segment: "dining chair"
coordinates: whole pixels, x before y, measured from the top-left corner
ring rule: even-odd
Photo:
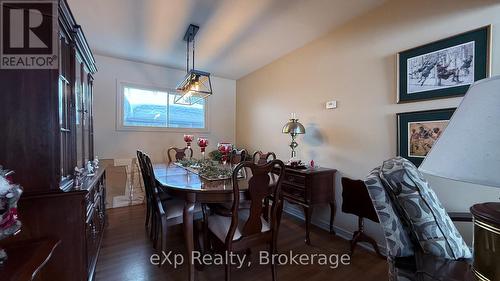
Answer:
[[[342,205],[341,209],[343,213],[352,214],[358,217],[358,230],[355,231],[350,242],[350,255],[352,256],[356,247],[359,242],[366,242],[371,244],[376,253],[380,257],[385,258],[380,251],[378,245],[374,239],[364,232],[364,220],[368,219],[376,223],[380,222],[365,184],[362,180],[357,180],[346,177],[341,177],[342,189]]]
[[[279,160],[274,160],[261,166],[250,162],[242,162],[235,167],[232,174],[233,202],[230,217],[214,214],[207,217],[207,220],[209,240],[214,249],[222,249],[230,253],[246,251],[255,246],[265,243],[269,243],[269,251],[271,255],[276,253],[277,241],[280,217],[282,213],[283,204],[281,199],[272,201],[271,210],[271,214],[267,220],[263,216],[264,209],[262,203],[264,198],[272,195],[276,198],[281,198],[281,183],[283,178],[285,166],[283,162]],[[240,209],[240,189],[246,187],[251,202],[250,209]],[[231,263],[225,264],[225,281],[230,280],[231,270]],[[248,178],[239,180],[238,175],[242,169],[249,169]],[[271,264],[272,274],[272,281],[276,280],[276,268],[274,264]]]
[[[156,183],[153,166],[149,156],[146,154],[138,151],[138,158],[141,164],[143,173],[143,179],[151,206],[150,221],[151,219],[151,234],[154,247],[160,251],[165,251],[167,228],[173,225],[183,224],[183,210],[185,201],[174,197],[164,198],[161,197],[162,192],[156,187]],[[194,211],[196,219],[202,217],[200,206],[196,206]]]
[[[232,203],[211,203],[203,205],[205,212],[208,212],[207,207],[213,212],[217,214],[227,216],[231,216],[231,211]],[[248,155],[246,149],[236,150],[238,149],[233,149],[230,155],[230,161],[229,161],[231,165],[236,165],[246,160]],[[246,201],[240,202],[240,208],[249,208],[249,202],[245,200]],[[246,177],[246,171],[243,169],[240,174],[244,177]]]
[[[145,173],[146,170],[144,166],[144,152],[137,150],[136,153],[137,157],[136,162],[137,168],[143,180],[139,180],[141,188],[143,188],[145,195],[146,209],[147,209],[145,225],[148,227],[150,220],[152,209],[151,201],[152,199],[152,191],[149,186],[146,186],[146,184],[144,180],[147,176]],[[160,190],[159,189],[158,195],[159,193],[159,196],[162,201],[171,199],[172,197],[168,194],[167,193]]]
[[[136,153],[137,157],[137,161],[142,178],[142,181],[144,185],[146,208],[146,212],[145,227],[150,230],[150,236],[151,238],[153,233],[152,229],[152,225],[151,220],[153,210],[152,207],[152,192],[149,185],[147,185],[147,176],[144,165],[144,153],[141,151],[137,150]]]
[[[261,151],[257,151],[253,154],[252,158],[252,162],[260,165],[265,164],[270,161],[277,159],[276,155],[274,152],[270,152],[264,153]]]
[[[167,156],[165,160],[169,159],[168,160],[168,164],[169,163],[173,162],[173,158],[176,162],[177,161],[184,159],[188,156],[186,152],[186,151],[189,152],[189,156],[188,159],[191,159],[193,156],[193,149],[188,147],[182,148],[170,147],[167,151]],[[175,157],[172,157],[172,152],[176,153],[173,155]]]
[[[244,149],[239,150],[235,149],[233,149],[231,154],[230,163],[234,165],[236,165],[246,160],[247,155],[247,151]]]
[[[276,155],[274,152],[270,152],[264,153],[261,151],[255,151],[252,157],[252,162],[261,165],[265,164],[273,160],[277,159]],[[264,217],[267,218],[269,214],[269,201],[273,199],[272,195],[265,197],[263,203],[265,208]]]

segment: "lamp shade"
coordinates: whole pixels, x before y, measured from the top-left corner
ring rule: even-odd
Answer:
[[[186,75],[182,81],[177,85],[176,90],[176,97],[174,101],[177,104],[192,105],[198,103],[206,98],[212,94],[212,86],[211,84],[210,73],[197,70],[191,69]]]
[[[289,134],[305,134],[305,130],[304,126],[300,123],[299,124],[298,119],[290,119],[290,121],[284,125],[283,130],[282,128],[282,133]]]
[[[418,170],[425,173],[449,179],[500,188],[500,75],[487,79],[481,80],[471,85],[467,93],[441,136],[436,142]]]

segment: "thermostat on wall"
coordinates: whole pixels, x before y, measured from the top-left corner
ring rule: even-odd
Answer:
[[[330,101],[326,102],[326,109],[333,109],[337,108],[337,101],[335,100]]]

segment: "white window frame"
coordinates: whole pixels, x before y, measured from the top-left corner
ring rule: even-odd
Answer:
[[[186,133],[190,132],[199,133],[210,133],[209,126],[210,115],[209,112],[209,99],[206,99],[204,108],[205,116],[204,128],[178,128],[162,127],[140,126],[127,126],[123,124],[123,112],[124,90],[125,87],[129,87],[146,90],[154,90],[169,93],[176,90],[175,89],[157,86],[158,85],[145,84],[133,82],[121,81],[117,80],[116,87],[116,118],[115,122],[117,131],[138,131],[161,132],[171,132]]]

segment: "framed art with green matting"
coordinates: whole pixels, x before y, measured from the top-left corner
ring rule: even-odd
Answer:
[[[456,108],[444,109],[403,113],[397,113],[398,151],[398,155],[409,160],[418,167],[422,162],[436,141],[443,132],[448,124]]]
[[[490,73],[491,25],[480,28],[398,53],[397,58],[398,103],[464,95],[471,84],[475,81],[489,77]]]

